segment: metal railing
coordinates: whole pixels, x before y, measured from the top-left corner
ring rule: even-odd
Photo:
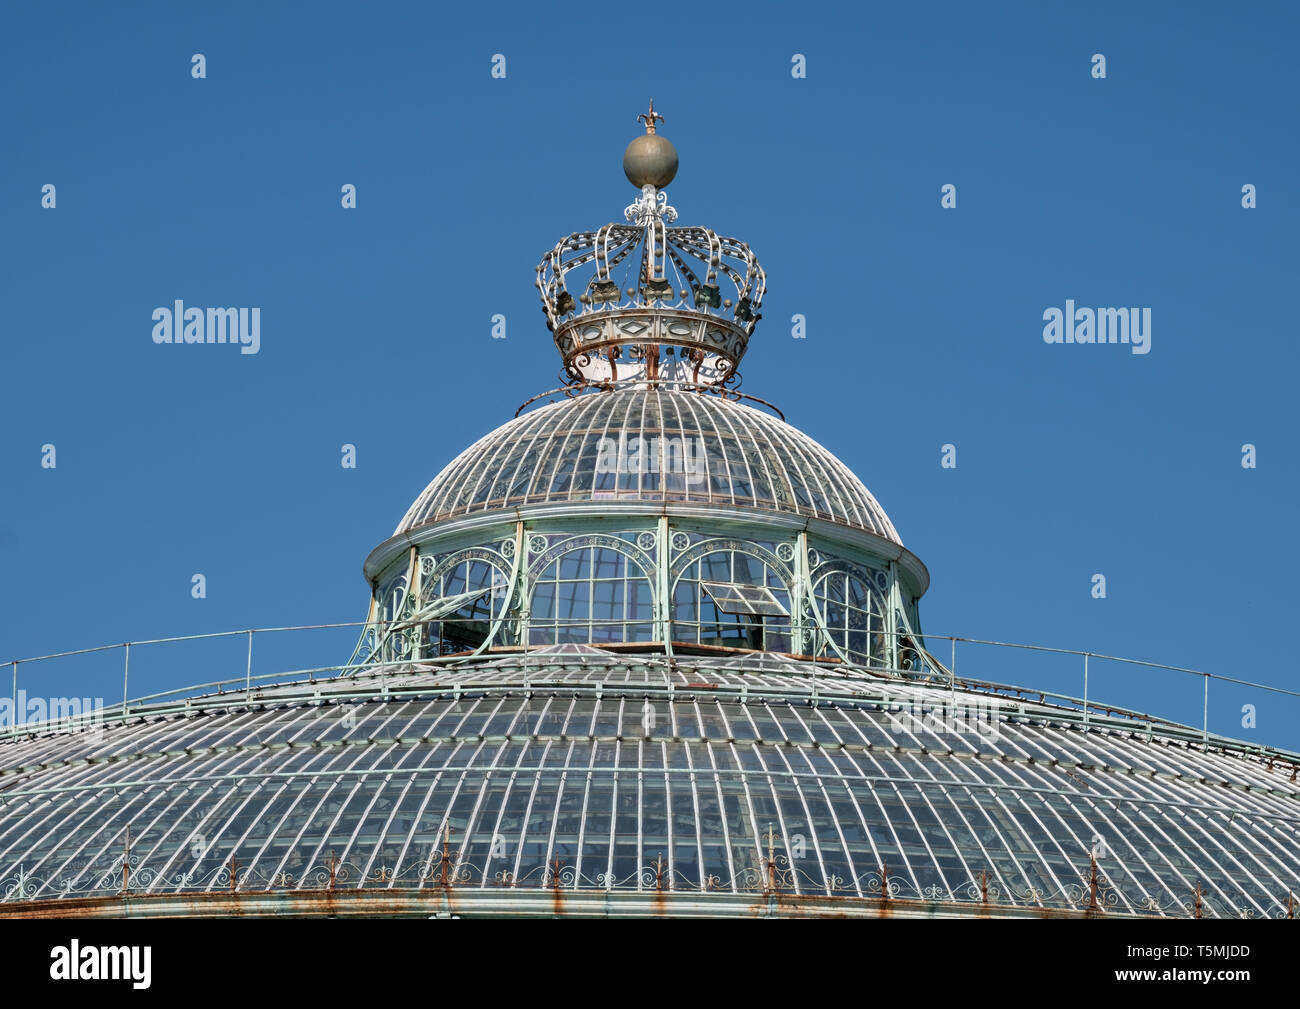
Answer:
[[[256,628],[130,641],[10,660],[11,694],[8,736],[47,730],[57,718],[27,719],[25,706],[20,707],[20,674],[43,662],[120,652],[122,702],[102,706],[101,717],[124,718],[140,707],[280,684],[315,681],[350,674],[383,680],[398,668],[409,669],[414,661],[423,665],[455,665],[483,655],[483,650],[436,656],[395,656],[384,660],[382,653],[391,626],[410,630],[408,621],[356,621]],[[1131,669],[1166,672],[1201,679],[1201,719],[1198,736],[1203,747],[1228,743],[1247,751],[1293,759],[1297,755],[1275,747],[1259,746],[1209,731],[1210,681],[1300,700],[1300,691],[1226,674],[1096,652],[963,636],[873,629],[868,632],[873,639],[901,637],[895,655],[910,654],[912,668],[896,668],[885,661],[865,663],[817,660],[818,674],[870,675],[950,690],[973,690],[1016,699],[1056,705],[1086,728],[1100,717],[1177,730],[1183,735],[1196,726],[1095,699],[1090,689],[1096,663],[1116,663]],[[132,660],[146,647],[246,638],[241,672],[131,696]],[[373,634],[376,647],[358,661],[359,645],[347,664],[285,665],[272,672],[254,673],[254,640],[281,634],[351,629]],[[1080,694],[1005,682],[964,672],[970,663],[969,650],[981,648],[1004,650],[1077,659]],[[670,655],[699,643],[674,640],[666,644],[652,642],[622,645],[622,652],[635,647]],[[512,653],[526,654],[545,644],[497,646],[487,653],[494,657]],[[567,628],[606,627],[630,620],[568,620]],[[483,625],[484,619],[446,616],[433,623]],[[90,674],[108,684],[106,669]],[[946,651],[947,667],[935,657]],[[724,626],[745,627],[744,621]],[[734,645],[736,654],[747,650]],[[218,662],[228,668],[229,659]]]

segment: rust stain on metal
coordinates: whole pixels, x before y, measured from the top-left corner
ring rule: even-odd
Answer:
[[[551,899],[553,915],[559,917],[565,914],[565,905],[560,883],[561,875],[564,865],[558,857],[551,862],[552,875],[551,884],[552,895]]]
[[[40,919],[83,919],[131,917],[345,917],[463,915],[469,914],[498,915],[504,910],[492,902],[492,895],[512,900],[519,890],[456,891],[450,887],[435,886],[415,889],[327,889],[284,891],[215,891],[181,894],[137,894],[14,902],[0,906],[0,917]],[[885,897],[806,895],[769,891],[745,904],[718,904],[718,914],[742,913],[754,917],[836,917],[914,918],[959,915],[985,919],[997,915],[995,906]],[[570,895],[558,883],[558,879],[549,888],[549,911],[556,916],[602,917],[610,914],[603,890],[576,890]],[[666,889],[666,874],[647,895],[648,903],[629,903],[627,913],[638,916],[681,917],[683,909],[675,905],[691,905],[694,897]],[[1091,910],[1006,907],[1014,916],[1047,919],[1104,918],[1101,913]],[[531,913],[545,913],[548,903],[542,902]],[[690,913],[709,914],[696,906]]]

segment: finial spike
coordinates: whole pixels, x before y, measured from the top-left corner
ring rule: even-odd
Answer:
[[[647,135],[656,135],[656,121],[661,122],[667,121],[661,114],[655,112],[653,98],[651,98],[648,113],[642,113],[637,116],[637,121],[645,124],[646,132]]]

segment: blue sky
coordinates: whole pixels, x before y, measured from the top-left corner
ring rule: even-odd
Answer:
[[[360,564],[445,462],[555,380],[558,364],[531,284],[537,258],[563,234],[616,219],[633,195],[619,160],[651,95],[682,158],[669,198],[682,218],[748,240],[770,276],[764,317],[743,368],[745,391],[771,400],[860,474],[933,575],[921,612],[927,631],[1122,654],[1296,688],[1296,380],[1295,10],[1287,5],[1107,4],[747,5],[592,5],[88,4],[6,7],[0,17],[4,153],[0,160],[0,380],[0,660],[145,637],[363,619],[368,595]],[[151,312],[174,302],[261,307],[261,351],[154,345]],[[1072,298],[1078,305],[1150,307],[1152,352],[1133,356],[1125,346],[1045,345],[1042,313]],[[1300,749],[1300,703],[1215,682],[1209,699],[1212,730]],[[1201,679],[1094,664],[1093,695],[1199,724]],[[244,668],[239,641],[133,656],[132,694]],[[974,650],[958,653],[959,672],[1078,691],[1079,662]],[[120,696],[120,652],[44,665],[40,690]],[[257,641],[257,668],[344,660],[356,634],[346,630],[293,646]],[[808,339],[790,339],[792,314],[807,316]],[[357,469],[340,467],[341,444],[357,445]],[[508,340],[489,338],[495,313],[508,318]],[[357,186],[357,210],[340,208],[342,184]],[[940,209],[942,185],[957,186],[957,209]],[[207,79],[191,78],[191,54],[206,55]],[[194,572],[207,576],[207,599],[190,597]],[[957,446],[957,469],[940,468],[944,443]],[[56,445],[57,469],[41,468],[41,445]],[[1257,728],[1240,726],[1245,702],[1257,703]],[[1242,185],[1256,186],[1258,208],[1242,209]],[[57,186],[57,208],[41,209],[44,184]],[[1092,54],[1105,54],[1107,78],[1091,77]],[[506,79],[490,77],[494,53],[506,55]],[[1241,467],[1244,443],[1256,445],[1257,469]],[[1106,575],[1106,599],[1091,598],[1093,574]],[[795,52],[807,58],[807,78],[790,76]]]

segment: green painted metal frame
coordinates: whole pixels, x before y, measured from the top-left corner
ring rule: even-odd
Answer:
[[[897,557],[877,553],[854,541],[860,537],[810,533],[807,523],[773,523],[768,515],[747,517],[688,509],[681,515],[666,507],[635,514],[622,510],[611,516],[595,505],[556,514],[550,508],[516,510],[486,522],[484,517],[427,532],[371,578],[372,592],[368,621],[351,664],[428,659],[421,646],[412,647],[409,632],[412,620],[427,602],[422,594],[426,578],[466,560],[483,560],[505,572],[506,584],[501,607],[493,609],[490,630],[472,654],[503,646],[526,647],[530,641],[533,596],[540,571],[572,550],[596,546],[618,551],[651,587],[654,641],[636,644],[669,650],[692,641],[673,634],[673,603],[677,584],[694,563],[710,553],[730,550],[755,558],[777,572],[790,595],[792,654],[833,657],[848,666],[888,675],[900,669],[901,640],[911,641],[937,682],[950,683],[951,672],[925,648],[917,621],[915,578],[905,578]],[[862,579],[883,607],[882,619],[886,644],[883,663],[861,662],[838,644],[816,603],[818,570],[826,566],[811,559],[813,553],[828,553],[842,566],[885,571],[889,581],[883,593],[869,577]],[[381,588],[399,583],[404,574],[406,587],[400,610],[378,625],[389,607]],[[566,536],[570,539],[535,550],[535,537]],[[677,534],[702,537],[679,551],[672,545]],[[591,618],[590,624],[645,623],[641,620]],[[653,536],[652,546],[641,546],[626,537]],[[788,547],[788,559],[767,548],[767,543]],[[424,559],[432,557],[436,566],[426,575]],[[502,548],[508,542],[513,547],[508,558]]]

